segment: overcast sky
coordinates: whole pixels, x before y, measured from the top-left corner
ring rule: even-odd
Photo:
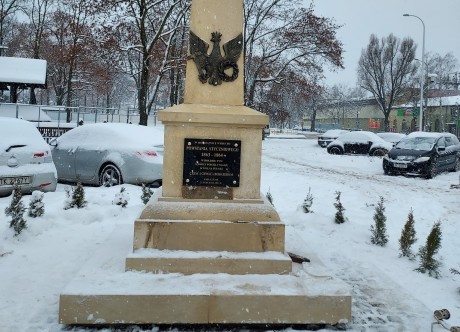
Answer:
[[[356,73],[357,65],[362,49],[368,45],[370,34],[375,33],[379,38],[388,36],[392,32],[397,38],[412,37],[417,45],[416,57],[421,59],[423,34],[423,24],[415,17],[402,17],[406,13],[415,15],[421,18],[425,24],[425,53],[438,53],[443,56],[450,52],[460,61],[460,0],[314,0],[316,13],[321,16],[334,18],[337,24],[344,26],[338,30],[338,37],[342,42],[345,50],[344,59],[345,68],[337,73],[327,73],[327,84],[332,85],[338,83],[342,83],[352,87],[356,84]]]

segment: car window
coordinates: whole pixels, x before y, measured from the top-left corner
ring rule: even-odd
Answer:
[[[454,145],[455,145],[455,143],[453,139],[453,137],[448,136],[446,137],[445,138],[446,147],[448,147]]]
[[[406,138],[397,143],[395,147],[401,149],[407,149],[424,151],[428,151],[432,149],[434,144],[435,144],[436,138],[437,137],[409,137],[411,138]]]

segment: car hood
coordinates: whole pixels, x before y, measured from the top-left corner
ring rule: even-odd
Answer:
[[[404,149],[403,149],[394,148],[389,151],[388,156],[392,159],[396,159],[403,160],[407,159],[412,160],[421,157],[425,156],[429,156],[431,153],[431,151],[422,150]],[[409,158],[404,158],[404,157],[408,157]]]

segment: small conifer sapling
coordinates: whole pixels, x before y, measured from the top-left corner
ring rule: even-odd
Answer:
[[[119,205],[124,208],[128,205],[129,198],[129,194],[126,191],[124,187],[121,187],[120,192],[116,194],[114,199],[112,202],[113,204],[118,205]]]
[[[39,217],[44,215],[45,209],[44,211],[44,206],[43,199],[44,195],[42,192],[38,191],[34,191],[32,194],[29,204],[28,212],[28,216],[32,217],[33,218]]]
[[[273,198],[270,192],[270,188],[268,192],[267,192],[266,196],[271,205],[274,206],[273,199]]]
[[[311,188],[309,188],[309,191],[302,205],[303,210],[305,213],[309,213],[313,212],[311,208],[311,207],[313,203],[313,196],[311,193]]]
[[[153,192],[150,187],[149,187],[144,184],[142,184],[142,192],[141,199],[144,204],[147,204],[149,201],[153,193]]]
[[[27,227],[26,221],[24,218],[25,209],[24,205],[22,201],[22,195],[20,186],[16,183],[13,189],[12,198],[11,202],[9,206],[5,208],[5,212],[6,216],[10,216],[11,218],[10,222],[9,227],[14,229],[16,237]]]
[[[388,237],[386,229],[386,220],[384,203],[384,199],[381,195],[379,201],[375,209],[374,217],[373,217],[375,224],[371,226],[371,243],[384,247],[388,241]]]
[[[422,273],[428,273],[432,277],[438,278],[440,275],[439,271],[440,263],[435,257],[441,247],[442,234],[441,227],[441,222],[439,221],[434,224],[430,233],[427,238],[425,245],[420,248],[418,254],[420,260],[419,267],[415,270]]]
[[[340,224],[344,223],[346,220],[344,214],[345,209],[342,204],[340,199],[341,195],[341,192],[337,191],[338,192],[335,192],[336,197],[336,201],[334,204],[334,206],[336,209],[337,210],[335,216],[335,223]]]
[[[404,227],[402,231],[401,236],[399,240],[400,257],[407,257],[411,260],[415,258],[415,254],[411,250],[412,245],[417,241],[415,228],[414,225],[414,221],[413,210],[411,209],[408,215],[408,218]]]
[[[66,188],[67,200],[66,204],[64,208],[64,209],[77,208],[82,208],[86,206],[87,205],[87,201],[85,199],[85,193],[84,188],[81,183],[79,179],[75,188],[72,187],[70,190]]]

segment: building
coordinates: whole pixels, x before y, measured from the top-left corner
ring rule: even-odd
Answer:
[[[384,131],[384,116],[374,98],[361,100],[351,101],[346,102],[340,101],[329,103],[322,108],[317,114],[315,126],[316,130],[321,131],[336,128],[363,130],[377,132]],[[425,99],[426,105],[424,108],[424,131],[441,132],[445,131],[453,133],[459,136],[460,132],[460,98],[459,91],[455,91],[456,95],[437,97],[430,97]],[[406,103],[394,106],[390,114],[389,120],[390,124],[390,131],[397,132],[407,133],[418,130],[419,120],[419,106],[413,103]],[[311,119],[304,118],[304,127],[308,128],[311,124]]]

